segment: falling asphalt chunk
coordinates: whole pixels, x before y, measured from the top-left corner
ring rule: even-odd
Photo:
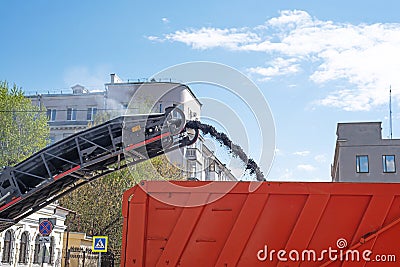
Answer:
[[[225,146],[229,149],[230,153],[239,158],[243,161],[246,166],[245,170],[248,170],[251,175],[255,174],[257,181],[266,181],[264,175],[257,164],[253,159],[249,158],[243,150],[239,145],[233,143],[225,133],[221,133],[216,130],[213,126],[206,124],[202,123],[199,121],[187,121],[186,127],[193,129],[197,129],[201,130],[204,135],[208,134],[215,138],[217,141]]]

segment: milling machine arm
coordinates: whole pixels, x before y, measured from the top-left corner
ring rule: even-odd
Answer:
[[[198,130],[187,130],[185,117],[182,111],[176,108],[167,108],[165,114],[131,115],[118,117],[101,124],[77,133],[43,149],[15,166],[4,168],[0,174],[0,232],[57,199],[85,184],[107,174],[152,158],[165,153],[194,143],[198,136]]]

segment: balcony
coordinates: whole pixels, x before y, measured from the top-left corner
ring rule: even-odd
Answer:
[[[185,156],[187,160],[197,160],[199,157],[198,153],[200,152],[195,148],[188,148],[187,147]]]

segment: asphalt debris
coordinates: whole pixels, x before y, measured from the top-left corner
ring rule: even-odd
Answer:
[[[245,165],[245,170],[249,171],[250,175],[255,175],[258,181],[266,181],[263,173],[257,164],[253,159],[248,157],[247,155],[240,146],[232,142],[229,138],[225,133],[218,132],[213,126],[206,124],[202,123],[199,121],[187,121],[186,127],[193,129],[199,129],[204,135],[208,134],[217,140],[221,144],[227,147],[232,155],[242,160]]]

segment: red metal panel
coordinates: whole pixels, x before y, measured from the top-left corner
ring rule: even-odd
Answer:
[[[236,266],[252,232],[263,209],[266,201],[268,197],[267,195],[253,194],[249,194],[240,213],[237,218],[223,249],[220,254],[218,259],[215,266]]]
[[[55,176],[54,175],[54,180],[57,180],[67,175],[80,169],[81,166],[79,165],[77,166],[76,166],[62,173]]]
[[[317,251],[321,251],[330,247],[335,251],[337,248],[337,241],[340,239],[344,239],[348,243],[353,239],[354,233],[357,229],[361,219],[369,203],[370,196],[348,195],[331,195],[329,202],[320,221],[312,239],[309,245],[309,247]],[[309,261],[300,266],[315,266],[315,263]],[[331,265],[335,267],[339,265]],[[321,261],[325,262],[326,260]]]
[[[144,266],[144,262],[145,254],[146,249],[144,244],[146,237],[145,233],[147,229],[146,221],[147,213],[147,202],[148,198],[145,192],[137,189],[133,191],[129,191],[130,194],[124,194],[124,206],[126,206],[123,211],[127,217],[124,216],[123,246],[131,248],[121,253],[121,263],[125,264],[125,266]]]
[[[148,212],[147,237],[147,247],[146,252],[153,257],[146,257],[146,266],[155,266],[160,257],[164,250],[167,242],[172,232],[175,227],[175,225],[183,210],[183,207],[173,207],[159,201],[155,200],[156,201],[149,201]],[[180,197],[187,198],[191,195],[185,194]]]
[[[148,144],[163,138],[171,135],[171,133],[167,132],[168,133],[164,133],[158,136],[156,136],[150,139],[134,144],[128,145],[125,149],[125,151],[131,151],[129,150],[135,149],[139,147],[144,146]]]
[[[384,221],[383,225],[387,225],[391,223],[399,218],[398,213],[398,212],[400,208],[400,192],[399,195],[394,196],[394,198],[392,202],[392,204],[386,217],[387,218],[383,218],[384,220]],[[393,195],[391,194],[387,194],[387,197],[393,197]]]
[[[192,233],[193,229],[195,229],[198,220],[199,220],[204,208],[202,205],[198,207],[189,207],[184,209],[182,213],[179,217],[174,225],[174,229],[168,239],[168,241],[161,256],[157,262],[156,266],[176,266],[180,261],[181,256],[184,249]],[[206,200],[208,196],[204,194],[199,195],[194,193],[189,197],[194,198],[198,198]],[[153,255],[145,255],[151,257]],[[163,224],[163,221],[159,222]]]
[[[228,236],[232,229],[234,223],[237,219],[239,213],[247,196],[246,194],[234,194],[229,198],[222,198],[205,206],[202,215],[199,219],[197,224],[192,233],[188,243],[182,255],[180,263],[183,266],[190,266],[193,261],[200,266],[214,266],[219,254],[220,254]]]
[[[22,199],[22,197],[18,197],[14,199],[8,203],[0,207],[0,211],[1,211],[14,204],[20,200]]]
[[[303,209],[289,238],[285,248],[286,251],[290,251],[294,249],[300,250],[308,247],[312,237],[313,237],[322,216],[325,210],[327,204],[329,200],[329,195],[323,194],[318,194],[314,195],[309,195]],[[284,262],[279,262],[278,266],[284,266],[288,263]],[[301,262],[295,262],[292,266],[299,266]]]
[[[143,182],[141,187],[137,186],[124,195],[123,211],[124,217],[123,246],[121,266],[302,266],[400,266],[400,195],[400,184],[326,183],[280,183],[264,182],[255,192],[249,192],[249,182],[234,183],[230,182],[211,183],[207,182],[154,182]],[[377,256],[384,258],[386,262],[378,262]]]
[[[382,226],[390,208],[393,200],[393,196],[386,196],[376,195],[373,196],[365,213],[360,223],[351,243],[348,245],[354,245],[360,242],[363,236],[367,233],[371,233],[377,229],[382,227]],[[342,265],[343,267],[352,266],[353,263],[348,261],[344,261]],[[369,249],[373,250],[374,242],[371,242],[371,246],[369,246]],[[365,264],[360,264],[360,266],[365,266]]]
[[[257,252],[267,244],[271,247],[281,249],[285,248],[288,239],[293,229],[302,210],[303,206],[307,199],[307,195],[294,194],[294,195],[271,194],[258,221],[254,228],[253,232],[239,262],[239,266],[254,266],[261,263],[257,258]],[[273,259],[272,262],[274,266],[278,263],[277,259]],[[281,204],[287,202],[286,206]]]

